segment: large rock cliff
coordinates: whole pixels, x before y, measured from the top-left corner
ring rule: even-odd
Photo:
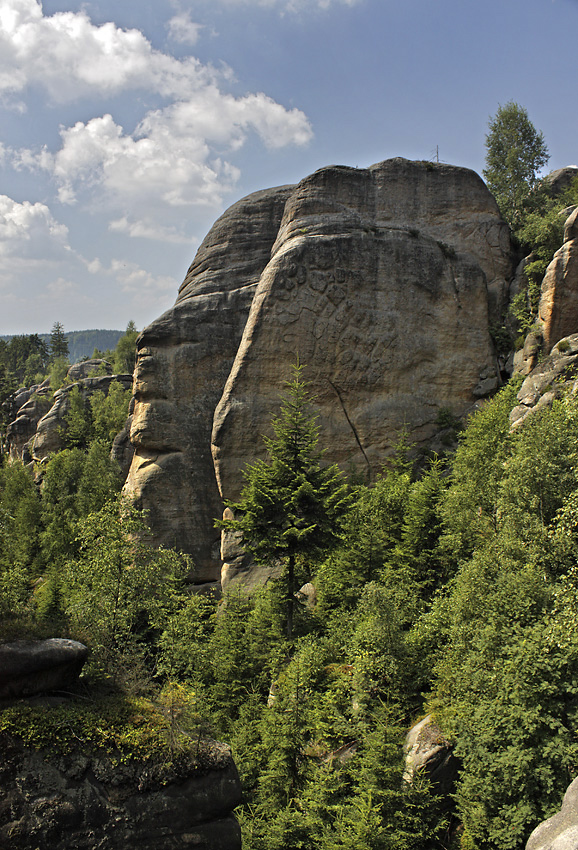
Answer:
[[[279,391],[297,357],[306,367],[306,378],[311,381],[327,458],[371,480],[386,459],[403,427],[419,446],[433,437],[440,408],[459,416],[500,384],[489,329],[506,304],[515,260],[508,229],[483,181],[469,169],[393,158],[364,170],[333,166],[322,169],[296,185],[257,193],[237,203],[216,223],[201,246],[181,288],[175,306],[140,334],[134,384],[135,404],[130,436],[136,451],[125,488],[149,514],[156,544],[174,545],[194,555],[198,581],[218,579],[218,536],[212,522],[222,513],[222,499],[235,499],[242,487],[242,468],[264,452],[261,438],[279,404]]]

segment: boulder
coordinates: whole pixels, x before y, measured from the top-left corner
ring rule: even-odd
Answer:
[[[410,729],[404,744],[405,759],[404,780],[411,784],[416,774],[424,773],[431,781],[435,791],[444,795],[449,795],[453,790],[458,775],[460,764],[458,758],[453,755],[452,748],[431,714],[429,714]]]
[[[67,373],[67,377],[70,381],[75,382],[93,376],[95,372],[99,372],[100,374],[113,375],[113,367],[109,362],[103,359],[90,359],[71,365]]]
[[[561,248],[557,251],[547,269],[542,283],[539,307],[539,315],[543,328],[545,351],[549,352],[559,340],[578,331],[578,208],[575,208],[568,218],[565,225],[564,242]]]
[[[78,678],[88,655],[87,647],[76,641],[60,638],[43,640],[21,640],[0,644],[0,699],[12,699],[65,688]]]
[[[80,739],[66,755],[27,748],[14,736],[0,733],[0,846],[15,850],[70,850],[157,850],[162,847],[178,850],[241,850],[240,827],[231,811],[241,802],[240,781],[228,747],[214,742],[193,742],[196,763],[175,776],[156,780],[153,767],[145,760],[114,761],[105,754],[99,755],[84,750]]]
[[[213,520],[222,515],[223,500],[236,500],[242,486],[242,468],[265,453],[261,435],[269,431],[271,416],[279,410],[279,394],[297,358],[306,365],[328,459],[371,480],[388,458],[402,428],[407,427],[410,439],[423,447],[436,431],[437,411],[447,407],[458,418],[499,385],[500,378],[489,330],[507,304],[515,257],[508,229],[483,181],[471,170],[444,165],[395,159],[364,169],[330,166],[292,186],[259,192],[237,203],[216,223],[201,246],[181,288],[175,306],[143,331],[138,340],[131,439],[135,453],[124,489],[148,514],[155,544],[176,547],[194,556],[197,582],[219,579],[219,542]],[[240,575],[245,567],[239,554],[225,562],[227,575]]]
[[[526,850],[578,850],[578,779],[575,779],[568,788],[565,794],[560,811],[536,827],[530,836],[526,845]]]

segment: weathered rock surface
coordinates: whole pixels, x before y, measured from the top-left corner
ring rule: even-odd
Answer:
[[[411,439],[422,445],[435,433],[437,412],[446,407],[457,417],[500,383],[488,328],[506,303],[515,260],[508,229],[481,178],[465,168],[395,159],[364,169],[331,167],[320,170],[297,185],[258,193],[237,203],[216,223],[197,253],[174,307],[140,334],[134,386],[135,406],[130,436],[136,451],[125,489],[148,512],[156,543],[175,546],[194,555],[199,582],[218,578],[218,537],[212,523],[222,513],[222,498],[235,499],[242,485],[241,468],[264,452],[261,438],[279,404],[279,391],[297,357],[308,367],[328,459],[361,471],[368,479],[382,466],[402,427],[408,427]]]
[[[255,289],[262,271],[267,264],[291,186],[253,194],[231,207],[216,223],[200,247],[181,288],[175,306],[143,331],[137,342],[137,360],[134,379],[135,402],[131,433],[135,454],[125,487],[140,507],[147,510],[155,544],[176,547],[193,555],[196,566],[195,579],[200,582],[219,578],[219,535],[213,527],[214,518],[222,514],[222,505],[215,478],[210,446],[213,415],[237,351]]]
[[[438,409],[447,407],[456,415],[462,414],[478,396],[497,387],[495,358],[488,332],[488,293],[491,286],[498,302],[513,269],[508,233],[483,182],[467,169],[391,160],[368,169],[325,168],[300,183],[288,201],[271,260],[262,275],[233,368],[214,416],[213,455],[221,494],[235,500],[242,484],[241,471],[247,461],[265,450],[256,438],[279,405],[279,388],[297,357],[307,366],[328,458],[360,471],[370,479],[382,466],[401,427],[407,426],[412,441],[423,444],[435,433]]]
[[[446,795],[451,793],[458,775],[460,765],[457,757],[453,755],[452,749],[432,715],[428,715],[410,729],[404,744],[405,758],[404,780],[410,784],[418,773],[424,773],[431,780],[437,792]]]
[[[86,403],[91,395],[98,391],[102,392],[106,395],[113,382],[119,382],[127,391],[132,385],[132,375],[112,375],[97,377],[88,377],[55,391],[52,405],[47,413],[39,420],[35,433],[26,445],[33,460],[39,462],[46,460],[51,454],[61,450],[63,443],[63,434],[66,429],[66,415],[70,408],[70,394],[75,388],[79,389]]]
[[[578,333],[558,341],[549,355],[536,365],[525,379],[517,395],[518,404],[512,410],[510,416],[511,429],[517,429],[527,417],[542,408],[551,406],[555,398],[559,398],[569,391],[575,393],[578,389]]]
[[[49,387],[39,386],[23,392],[19,392],[12,401],[13,418],[7,429],[6,438],[7,448],[11,459],[21,459],[27,464],[31,458],[28,445],[35,435],[39,421],[46,415],[52,406],[52,395]]]
[[[560,811],[552,817],[537,826],[530,836],[526,845],[526,850],[578,850],[578,779],[575,779],[566,791]]]
[[[191,770],[188,776],[162,786],[152,780],[146,763],[132,762],[112,764],[108,758],[84,754],[81,749],[67,756],[58,756],[24,747],[15,737],[2,733],[0,740],[0,846],[17,850],[71,850],[157,850],[165,847],[201,850],[241,850],[239,826],[231,811],[241,802],[239,778],[227,746],[212,743],[211,768]]]
[[[545,349],[548,353],[559,340],[577,331],[578,327],[578,206],[568,218],[565,225],[564,242],[561,248],[557,251],[547,269],[542,283],[541,296],[539,306],[539,317],[541,321]]]
[[[91,359],[71,365],[67,373],[67,377],[74,382],[93,376],[96,371],[101,374],[112,375],[113,371],[112,365],[107,361],[103,359]]]
[[[76,641],[60,638],[54,638],[45,640],[21,640],[0,644],[0,699],[12,699],[62,689],[74,681],[79,675],[88,655],[87,647]]]

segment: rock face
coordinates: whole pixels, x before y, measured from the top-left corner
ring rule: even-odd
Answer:
[[[558,341],[548,356],[534,367],[525,379],[518,393],[517,398],[518,403],[511,412],[510,417],[511,429],[517,429],[528,416],[545,407],[550,407],[555,398],[559,398],[569,391],[574,392],[578,391],[578,334],[574,334]]]
[[[533,831],[526,845],[526,850],[578,850],[578,779],[575,779],[566,791],[560,812],[542,823]]]
[[[94,377],[88,377],[55,391],[52,405],[48,411],[38,422],[35,433],[26,445],[31,458],[38,463],[47,459],[49,455],[60,450],[63,445],[63,431],[66,427],[66,415],[70,408],[70,394],[75,387],[79,389],[86,402],[94,392],[100,391],[107,395],[112,382],[120,382],[124,389],[130,389],[132,385],[132,375],[121,375]]]
[[[135,405],[131,428],[131,438],[135,453],[125,487],[140,507],[147,511],[156,544],[176,547],[195,556],[197,581],[209,581],[219,577],[219,536],[213,527],[214,518],[222,514],[222,504],[216,482],[210,448],[213,415],[237,351],[254,293],[261,274],[268,262],[291,186],[253,194],[231,207],[216,223],[202,244],[180,290],[175,306],[144,330],[137,341],[137,359],[134,378]]]
[[[231,812],[241,802],[239,778],[227,747],[214,743],[211,769],[194,771],[177,782],[160,786],[150,779],[145,765],[134,762],[113,765],[104,757],[87,756],[80,752],[60,757],[26,748],[15,737],[0,733],[0,846],[15,850],[37,850],[44,847],[53,850],[95,850],[157,850],[162,847],[202,850],[241,850],[239,825]]]
[[[62,689],[78,678],[88,655],[87,647],[76,641],[60,638],[53,638],[45,640],[20,640],[0,645],[0,699],[12,699]]]
[[[385,461],[403,426],[417,444],[424,444],[436,431],[436,416],[443,407],[458,416],[500,383],[488,327],[507,301],[514,260],[509,231],[485,185],[474,172],[458,167],[395,159],[364,169],[328,166],[294,186],[257,193],[233,206],[213,227],[190,268],[174,308],[146,329],[139,338],[131,438],[136,451],[125,488],[149,514],[156,541],[194,554],[200,581],[218,578],[218,538],[212,523],[222,513],[222,499],[236,499],[242,485],[241,469],[264,452],[261,439],[279,405],[279,392],[297,358],[307,367],[328,459],[371,479]]]
[[[405,781],[411,783],[416,774],[424,772],[434,785],[437,792],[448,796],[453,790],[459,771],[459,760],[453,755],[451,747],[431,715],[428,715],[411,728],[404,743],[405,763],[404,777]]]
[[[539,308],[539,317],[542,323],[545,348],[547,353],[561,339],[578,330],[578,206],[566,220],[563,245],[556,253],[547,270],[543,280]]]

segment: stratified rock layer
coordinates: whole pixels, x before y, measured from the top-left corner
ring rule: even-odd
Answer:
[[[136,451],[125,489],[148,511],[156,543],[176,546],[194,555],[198,581],[218,578],[218,538],[212,524],[222,511],[222,499],[236,499],[242,485],[242,468],[264,452],[261,439],[279,405],[279,393],[297,359],[306,366],[306,378],[311,381],[327,457],[370,480],[381,467],[403,428],[416,443],[424,444],[436,430],[435,418],[442,407],[458,416],[499,384],[489,327],[507,300],[514,258],[508,230],[490,193],[476,174],[463,168],[393,159],[364,170],[329,166],[296,185],[258,193],[234,205],[213,227],[189,271],[174,308],[146,329],[139,339],[131,438]]]

